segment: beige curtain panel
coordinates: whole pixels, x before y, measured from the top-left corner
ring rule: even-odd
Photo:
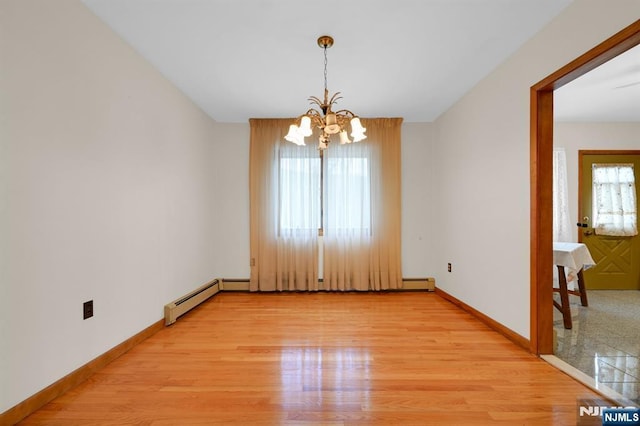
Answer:
[[[402,286],[400,241],[401,191],[400,148],[402,119],[398,118],[362,119],[368,138],[360,143],[342,145],[333,141],[320,158],[313,135],[308,140],[308,145],[301,147],[283,140],[292,119],[251,119],[250,162],[250,207],[251,269],[250,290],[255,291],[314,291],[319,289],[318,278],[322,276],[324,290],[357,291],[396,289]],[[324,236],[318,235],[321,227]]]

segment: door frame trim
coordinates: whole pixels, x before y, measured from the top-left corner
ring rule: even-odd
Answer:
[[[552,169],[553,135],[553,91],[583,75],[611,59],[640,44],[640,19],[630,25],[534,85],[530,89],[530,317],[530,351],[535,354],[553,354],[553,341],[552,240]]]

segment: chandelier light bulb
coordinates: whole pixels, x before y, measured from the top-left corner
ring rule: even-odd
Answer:
[[[361,123],[358,117],[353,117],[350,122],[352,131],[351,135],[353,138],[355,143],[363,140],[366,139],[366,135],[364,133],[366,130],[366,128],[362,127]]]
[[[328,147],[329,137],[324,133],[320,135],[319,140],[318,149],[323,150],[327,148]]]
[[[352,142],[349,138],[346,130],[342,130],[339,134],[340,138],[340,144],[347,144]]]
[[[285,141],[286,140],[300,146],[305,145],[304,141],[304,137],[301,133],[300,130],[297,125],[293,124],[289,126],[289,131],[285,137]]]
[[[326,115],[325,120],[325,126],[324,131],[328,134],[332,135],[337,133],[341,131],[341,128],[337,121],[337,117],[335,113],[330,113]]]
[[[305,115],[301,117],[301,123],[299,129],[300,134],[304,137],[307,137],[312,135],[313,131],[311,127],[311,118]]]

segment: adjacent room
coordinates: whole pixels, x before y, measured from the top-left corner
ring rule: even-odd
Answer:
[[[548,139],[564,161],[566,219],[562,234],[551,234],[551,217],[559,203],[551,201],[552,147],[535,145],[533,87],[604,44],[621,57],[640,43],[640,0],[414,0],[305,3],[293,0],[0,0],[0,414],[1,424],[177,424],[444,424],[464,420],[465,424],[571,424],[580,416],[578,407],[622,401],[639,404],[638,329],[640,252],[633,248],[620,258],[631,265],[630,285],[599,285],[592,276],[605,261],[587,239],[613,246],[581,204],[591,206],[579,180],[583,156],[640,151],[640,70],[636,55],[627,70],[631,77],[613,87],[626,95],[637,114],[586,117],[575,106],[594,102],[557,91],[556,116]],[[561,274],[549,243],[542,256],[539,241],[552,241],[588,248],[594,263]],[[630,159],[608,161],[628,176]],[[545,224],[543,238],[537,235],[539,216]],[[588,303],[576,295],[582,282]],[[625,324],[606,323],[617,315]]]
[[[640,312],[640,251],[635,247],[637,188],[640,123],[640,48],[636,46],[559,89],[555,92],[554,155],[554,242],[583,243],[589,258],[584,273],[586,300],[571,295],[571,323],[567,324],[560,310],[554,310],[554,326],[557,336],[556,356],[592,379],[595,386],[610,390],[637,402],[640,397],[640,340],[638,336]],[[620,208],[611,208],[614,201]],[[610,187],[615,191],[602,191]]]

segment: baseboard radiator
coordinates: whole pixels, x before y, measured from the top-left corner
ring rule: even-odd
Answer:
[[[402,290],[424,290],[432,292],[435,291],[435,278],[431,277],[425,278],[403,278],[403,286]]]
[[[176,322],[177,318],[186,313],[215,294],[221,291],[249,291],[249,279],[216,279],[204,285],[180,298],[164,306],[165,325],[167,326]],[[397,290],[418,290],[435,291],[435,278],[403,278],[403,288]],[[320,290],[324,290],[323,283],[324,282],[320,281]]]
[[[425,278],[403,278],[403,287],[397,291],[409,291],[414,290],[435,291],[435,278],[431,277]],[[249,291],[249,279],[225,279],[222,279],[221,290],[228,291]],[[319,286],[319,290],[324,290],[324,283],[320,279]]]
[[[178,299],[164,306],[165,325],[167,326],[176,322],[177,318],[186,313],[195,307],[220,291],[220,281],[216,279],[202,286]]]

